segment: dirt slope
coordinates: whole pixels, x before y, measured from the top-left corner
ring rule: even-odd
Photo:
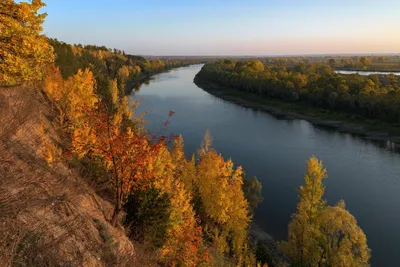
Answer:
[[[142,252],[136,251],[134,246],[126,236],[122,227],[116,229],[110,225],[108,219],[111,218],[112,205],[98,196],[83,178],[63,160],[49,166],[46,161],[48,147],[61,146],[65,141],[61,136],[62,131],[58,123],[57,114],[47,99],[36,90],[19,87],[0,88],[0,266],[146,266],[150,266],[150,260]]]

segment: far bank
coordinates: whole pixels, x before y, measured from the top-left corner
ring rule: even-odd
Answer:
[[[396,149],[400,149],[400,129],[388,123],[365,119],[359,116],[353,115],[307,106],[301,103],[291,103],[273,99],[266,99],[254,94],[249,93],[233,88],[221,86],[215,83],[207,81],[200,76],[201,71],[194,77],[194,83],[205,91],[215,96],[235,104],[256,110],[267,112],[277,117],[285,119],[300,119],[308,121],[314,125],[328,128],[343,132],[361,136],[368,140],[380,142],[385,141],[391,142]]]

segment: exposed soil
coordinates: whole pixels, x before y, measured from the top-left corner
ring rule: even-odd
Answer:
[[[136,250],[134,244],[128,239],[122,226],[115,228],[109,222],[113,208],[111,203],[101,198],[83,177],[62,158],[51,165],[46,161],[49,147],[61,147],[66,146],[64,132],[59,123],[57,112],[47,99],[37,90],[20,87],[0,88],[0,266],[126,266],[141,266],[141,261],[152,265],[150,258],[145,258],[145,254]]]

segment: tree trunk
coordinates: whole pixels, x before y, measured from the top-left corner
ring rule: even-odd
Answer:
[[[113,214],[111,221],[112,226],[116,227],[118,221],[118,217],[120,210],[118,203],[116,203]]]
[[[117,188],[115,203],[113,215],[111,220],[111,224],[115,227],[117,224],[118,220],[118,216],[121,209],[121,191],[119,185]]]

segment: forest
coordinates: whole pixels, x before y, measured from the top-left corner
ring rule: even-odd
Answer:
[[[88,68],[94,73],[96,80],[96,84],[101,90],[109,85],[112,80],[116,79],[121,94],[128,94],[132,91],[134,87],[150,78],[152,75],[174,68],[199,63],[199,60],[147,60],[141,56],[128,55],[123,51],[116,49],[107,48],[103,46],[89,45],[82,45],[80,44],[72,45],[53,39],[48,40],[54,50],[55,56],[55,65],[61,67],[61,73],[64,78],[70,77],[80,69],[82,70]]]
[[[195,78],[201,81],[208,81],[225,87],[229,87],[260,96],[267,99],[276,99],[292,103],[302,103],[310,106],[344,113],[369,119],[374,119],[398,125],[400,121],[400,82],[396,74],[380,75],[373,74],[366,76],[355,74],[337,74],[334,67],[328,63],[312,62],[302,58],[294,59],[277,58],[262,60],[220,60],[214,63],[206,64]]]
[[[62,144],[47,143],[46,151],[48,168],[55,168],[57,162],[63,161],[73,168],[79,169],[86,182],[92,186],[100,196],[111,201],[114,211],[109,220],[113,228],[123,226],[131,239],[148,245],[157,256],[159,264],[165,266],[255,266],[270,263],[268,256],[257,254],[257,246],[250,241],[249,232],[255,209],[262,200],[261,185],[256,178],[249,179],[242,168],[213,149],[211,133],[207,132],[196,154],[189,156],[184,154],[184,139],[178,135],[164,135],[175,111],[170,111],[159,132],[151,133],[145,129],[143,118],[134,112],[139,103],[129,101],[126,95],[128,85],[146,76],[192,62],[147,60],[139,56],[128,55],[123,51],[96,46],[70,45],[42,35],[42,25],[46,16],[38,11],[45,4],[39,0],[18,3],[7,0],[1,3],[0,28],[2,35],[0,41],[0,84],[4,87],[22,86],[32,88],[46,97],[57,114],[57,122],[64,138]],[[299,63],[289,70],[283,65],[254,61],[248,62],[224,60],[203,68],[202,75],[208,79],[264,96],[281,98],[290,101],[303,101],[396,122],[400,119],[395,98],[400,98],[398,81],[393,77],[370,77],[336,75],[330,67]],[[321,181],[328,176],[320,161],[313,156],[308,162],[303,184],[299,191],[299,202],[289,227],[288,241],[280,243],[281,249],[295,266],[368,266],[370,255],[365,236],[354,217],[346,210],[344,201],[329,207],[323,196],[325,187]]]

